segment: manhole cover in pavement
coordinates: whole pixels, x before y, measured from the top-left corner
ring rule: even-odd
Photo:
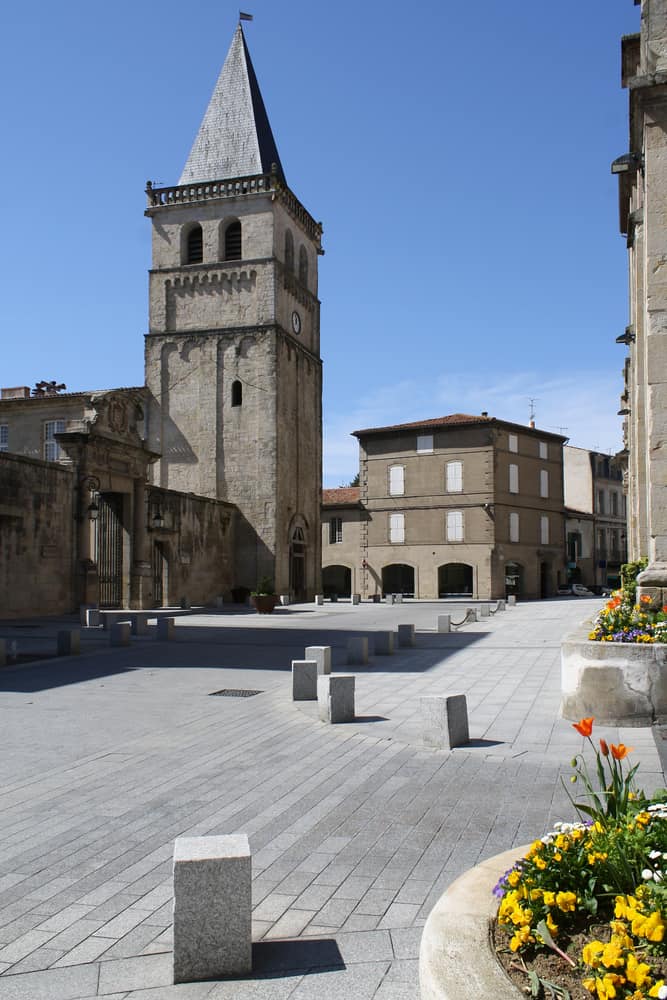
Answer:
[[[212,692],[210,696],[230,697],[239,698],[248,698],[264,692],[259,690],[241,689],[223,689],[215,692]]]

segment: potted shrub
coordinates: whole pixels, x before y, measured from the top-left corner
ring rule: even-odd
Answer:
[[[264,577],[258,582],[256,590],[251,593],[251,602],[259,614],[271,614],[279,601],[279,599],[275,592],[273,581],[268,577]]]

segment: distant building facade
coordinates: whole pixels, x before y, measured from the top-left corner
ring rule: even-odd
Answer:
[[[433,599],[454,594],[493,599],[514,593],[528,598],[553,595],[564,578],[563,436],[483,416],[456,414],[432,420],[354,431],[360,446],[360,484],[358,497],[349,489],[324,492],[322,536],[323,584],[330,587],[344,579],[364,597],[393,592]]]
[[[620,231],[627,237],[629,267],[630,309],[629,326],[616,340],[628,346],[629,354],[625,366],[626,383],[622,403],[625,442],[628,453],[627,485],[628,499],[628,548],[631,561],[646,556],[650,563],[639,579],[640,593],[649,595],[656,604],[667,604],[667,282],[664,275],[667,256],[667,222],[664,209],[667,198],[667,0],[641,0],[641,32],[622,39],[622,84],[629,90],[629,149],[611,165],[619,180]]]

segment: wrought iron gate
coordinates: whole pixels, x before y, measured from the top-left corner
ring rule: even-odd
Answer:
[[[123,602],[123,561],[122,494],[109,493],[99,495],[99,516],[97,522],[97,555],[99,580],[100,608],[120,607]]]

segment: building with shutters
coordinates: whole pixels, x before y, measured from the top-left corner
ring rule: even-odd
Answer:
[[[51,382],[46,389],[5,389],[0,400],[0,494],[6,482],[22,501],[0,508],[0,614],[67,610],[80,602],[140,608],[174,603],[182,598],[198,602],[235,589],[251,591],[263,577],[273,579],[277,591],[303,601],[320,587],[321,413],[320,305],[317,292],[322,229],[289,188],[240,23],[177,185],[159,188],[148,182],[146,212],[152,232],[148,333],[145,338],[145,386],[88,393],[67,393]],[[19,565],[39,568],[42,550],[64,567],[69,583],[40,600],[38,578],[21,599],[11,581]],[[31,489],[19,487],[22,474],[38,489],[31,509],[51,512],[36,521],[23,507]],[[60,499],[66,482],[70,482],[71,502],[52,504],[56,488]],[[77,530],[58,522],[58,512],[77,521]],[[62,467],[64,477],[49,475],[53,462]]]
[[[360,452],[360,488],[324,492],[322,525],[323,589],[330,594],[342,584],[365,597],[394,592],[431,600],[454,595],[496,599],[512,593],[529,598],[552,596],[565,577],[564,545],[563,448],[565,437],[483,415],[454,414],[436,419],[356,431]]]

